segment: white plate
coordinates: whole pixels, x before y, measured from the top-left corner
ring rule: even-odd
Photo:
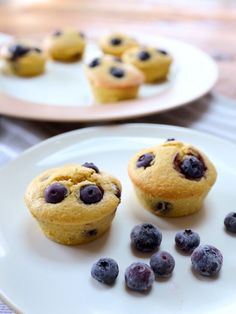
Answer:
[[[84,73],[84,68],[81,62],[70,64],[49,61],[47,65],[47,70],[45,74],[34,78],[21,78],[14,76],[0,75],[0,97],[2,104],[0,110],[1,113],[20,117],[46,120],[69,121],[90,121],[122,119],[150,114],[154,112],[160,112],[171,109],[195,100],[208,92],[216,82],[218,75],[217,67],[213,60],[206,54],[200,50],[192,46],[173,39],[159,37],[143,34],[135,35],[141,43],[152,45],[169,51],[173,56],[174,62],[171,69],[168,81],[158,84],[144,84],[140,90],[140,96],[138,99],[120,102],[107,105],[94,105],[94,100],[87,80]],[[89,39],[84,58],[85,64],[93,58],[102,55],[94,39]],[[96,34],[96,39],[104,34]]]
[[[16,160],[0,171],[1,210],[0,215],[0,286],[3,294],[25,314],[63,314],[68,313],[105,314],[182,313],[215,314],[236,312],[235,289],[235,244],[236,238],[224,232],[223,219],[227,213],[235,209],[235,194],[236,168],[235,164],[236,146],[229,142],[204,134],[178,127],[139,124],[85,129],[68,133],[51,139],[29,150]],[[23,202],[23,195],[27,185],[35,175],[48,168],[74,162],[82,163],[91,160],[101,168],[114,174],[122,181],[123,187],[122,201],[110,231],[98,240],[88,245],[77,247],[67,247],[53,242],[44,237],[35,221],[30,215]],[[131,156],[141,148],[162,142],[171,137],[188,142],[203,150],[216,165],[219,179],[207,198],[204,209],[197,214],[185,218],[173,219],[161,219],[144,210],[137,201],[127,174],[127,163]],[[152,222],[159,226],[163,234],[161,249],[169,251],[176,258],[176,266],[173,276],[168,280],[155,282],[150,294],[144,295],[127,291],[124,285],[124,270],[133,261],[143,261],[148,263],[150,255],[133,254],[130,248],[129,233],[134,225],[145,221]],[[174,246],[174,236],[177,230],[190,227],[200,233],[202,243],[212,244],[219,248],[224,256],[224,264],[218,279],[212,279],[196,276],[191,272],[190,258],[177,253]],[[116,283],[112,288],[98,283],[90,277],[90,266],[101,256],[111,256],[119,262],[120,274]]]

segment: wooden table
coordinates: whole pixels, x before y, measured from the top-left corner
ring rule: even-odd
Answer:
[[[67,0],[29,1],[30,5],[20,5],[18,1],[11,0],[4,5],[0,6],[0,31],[19,36],[39,35],[62,27],[66,25],[74,25],[84,29],[94,27],[99,27],[108,31],[112,29],[124,30],[128,28],[167,36],[177,38],[198,46],[213,56],[218,63],[220,70],[220,78],[214,90],[219,93],[236,99],[235,77],[236,69],[236,2],[227,0],[170,0],[166,1],[148,0],[121,0],[117,1],[105,0]]]

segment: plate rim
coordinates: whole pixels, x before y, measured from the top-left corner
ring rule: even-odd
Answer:
[[[207,94],[216,84],[219,78],[219,69],[217,64],[211,56],[199,47],[184,41],[166,36],[158,36],[158,40],[168,41],[176,45],[181,45],[193,49],[202,55],[208,62],[214,71],[212,75],[211,82],[201,90],[201,92],[188,97],[179,103],[170,104],[165,108],[158,108],[158,106],[149,107],[147,112],[142,110],[137,112],[135,110],[125,111],[124,112],[119,110],[120,106],[134,106],[142,103],[151,104],[160,97],[160,95],[152,96],[142,99],[138,98],[133,100],[127,100],[106,105],[96,105],[87,107],[85,106],[80,107],[72,106],[64,106],[39,104],[27,100],[23,100],[7,94],[4,90],[0,91],[0,100],[3,104],[0,108],[0,113],[7,116],[18,118],[24,118],[29,120],[42,121],[62,122],[62,121],[70,123],[77,122],[93,122],[123,120],[142,117],[160,113],[175,109],[184,106],[193,102]],[[99,108],[101,106],[109,106],[112,110],[105,112],[101,112]],[[144,32],[140,37],[145,36]],[[15,107],[19,108],[16,112]],[[155,39],[155,36],[150,37]],[[33,105],[34,110],[31,109]],[[93,112],[92,116],[89,115]]]
[[[210,140],[226,143],[232,146],[236,151],[236,144],[232,141],[210,134],[204,132],[189,128],[171,125],[165,124],[143,123],[125,123],[121,124],[102,126],[95,126],[78,129],[66,132],[49,138],[27,149],[16,158],[0,168],[0,177],[2,172],[6,171],[14,165],[18,163],[28,155],[38,150],[41,150],[41,148],[59,140],[65,140],[69,137],[74,135],[78,136],[78,142],[80,135],[84,134],[95,133],[100,130],[105,131],[108,129],[116,129],[116,133],[120,128],[129,129],[138,129],[143,128],[149,130],[155,129],[157,130],[161,129],[162,130],[177,130],[181,132],[193,134],[197,136],[206,137]],[[0,300],[7,305],[9,309],[13,311],[17,314],[24,314],[12,300],[4,293],[0,286]]]

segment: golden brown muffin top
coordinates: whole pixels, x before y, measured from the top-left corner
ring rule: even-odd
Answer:
[[[144,77],[142,73],[137,69],[134,66],[124,63],[118,58],[109,55],[105,55],[100,58],[93,59],[86,67],[86,73],[91,82],[96,86],[106,87],[111,88],[127,88],[140,85],[144,82]]]
[[[129,175],[135,186],[154,197],[157,196],[174,200],[188,197],[201,195],[209,190],[211,186],[215,183],[217,174],[214,166],[204,153],[191,145],[178,141],[174,140],[149,148],[143,149],[132,157],[129,163],[128,169]],[[183,171],[183,166],[190,158],[193,160],[199,160],[202,171],[202,176],[198,172],[198,177],[193,178]]]
[[[25,194],[25,201],[27,206],[35,217],[40,220],[46,222],[69,224],[75,224],[95,221],[113,212],[117,207],[120,201],[121,184],[118,179],[104,172],[96,172],[94,169],[79,165],[66,165],[64,166],[47,170],[35,178],[29,185]],[[102,198],[98,202],[89,204],[84,202],[81,197],[81,190],[86,186],[94,186],[100,190],[102,194]],[[61,185],[66,191],[64,199],[56,203],[50,203],[47,199],[47,189],[56,183]]]

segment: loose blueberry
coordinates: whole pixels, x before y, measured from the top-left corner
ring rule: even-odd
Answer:
[[[149,52],[145,51],[140,51],[138,54],[138,56],[139,60],[144,61],[148,60],[148,58],[149,60],[151,56]]]
[[[28,47],[23,46],[18,44],[19,45],[16,45],[10,46],[9,51],[11,54],[11,60],[13,61],[17,59],[17,58],[22,56],[26,54],[30,51],[30,48]]]
[[[167,277],[171,275],[174,269],[175,265],[175,261],[171,254],[167,253],[169,252],[161,251],[163,252],[158,252],[152,255],[150,261],[150,265],[155,275],[161,277]]]
[[[144,223],[142,224],[136,225],[132,230],[130,236],[133,247],[138,250],[144,252],[150,252],[155,250],[160,246],[162,239],[162,235],[160,231],[153,225],[148,223]]]
[[[80,188],[80,199],[86,204],[93,204],[99,202],[103,197],[103,190],[97,186],[96,185],[88,184],[90,185],[85,185]]]
[[[159,212],[163,212],[163,213],[172,209],[173,207],[174,206],[170,203],[165,201],[160,201],[162,202],[158,202],[155,209],[154,210]]]
[[[94,59],[87,65],[91,68],[93,68],[98,66],[98,64],[99,66],[101,62],[100,58],[96,58]]]
[[[117,277],[119,272],[119,268],[118,265],[115,260],[114,260],[110,258],[100,258],[92,267],[91,272],[91,276],[98,281],[102,283],[110,285],[111,284],[115,281]]]
[[[168,52],[162,49],[159,49],[156,51],[164,55],[168,55]]]
[[[81,166],[85,166],[84,167],[93,169],[96,173],[99,173],[99,169],[98,168],[94,163],[90,162],[86,162]]]
[[[58,30],[59,31],[55,31],[52,35],[56,37],[61,35],[62,33],[62,32]]]
[[[116,67],[112,67],[110,70],[110,74],[115,77],[117,78],[121,78],[124,77],[125,73],[123,69]]]
[[[142,292],[147,290],[150,289],[155,279],[155,276],[152,270],[147,264],[139,262],[135,263],[133,263],[126,269],[125,274],[125,280],[127,287],[131,289],[132,290]]]
[[[194,250],[191,256],[191,260],[193,268],[196,272],[204,276],[213,276],[217,274],[220,270],[222,266],[223,262],[223,257],[221,253],[218,249],[213,246],[209,245],[201,245]]]
[[[229,213],[226,217],[225,216],[224,223],[225,227],[227,231],[234,233],[236,233],[236,213],[234,212]]]
[[[187,230],[177,232],[175,236],[175,241],[177,249],[178,248],[182,251],[186,253],[192,253],[195,248],[199,246],[200,243],[200,239],[199,234],[189,229],[185,229]]]
[[[141,155],[138,159],[136,164],[138,168],[142,167],[146,168],[152,165],[155,157],[152,153],[148,153]]]
[[[180,169],[181,173],[185,175],[186,178],[193,179],[198,179],[204,176],[205,168],[203,162],[196,157],[195,156],[191,156],[189,155],[184,158],[180,164]]]
[[[111,45],[116,46],[118,46],[122,44],[122,39],[120,38],[112,38],[110,41]]]
[[[44,193],[45,202],[54,204],[59,203],[64,200],[68,193],[68,191],[66,187],[63,184],[59,183],[53,183],[47,187]]]

